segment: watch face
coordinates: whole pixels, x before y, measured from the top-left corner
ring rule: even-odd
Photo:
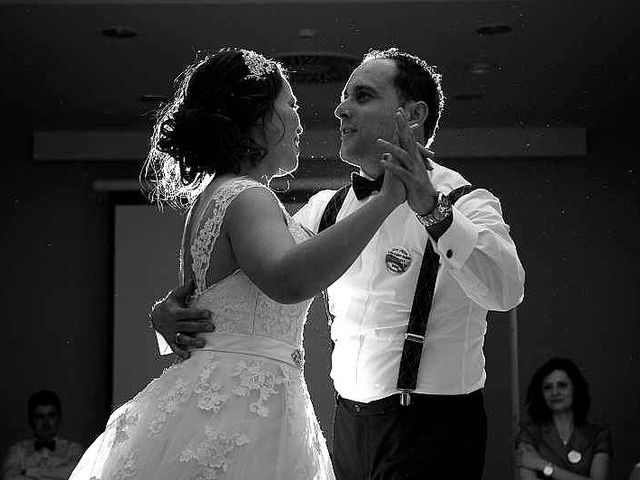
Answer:
[[[432,212],[428,214],[424,215],[417,215],[420,222],[426,227],[430,227],[435,225],[441,222],[448,217],[451,213],[452,209],[447,197],[441,193],[438,194],[434,208]]]

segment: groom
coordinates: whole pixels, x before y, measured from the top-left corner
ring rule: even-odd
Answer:
[[[349,270],[327,292],[332,317],[331,336],[334,343],[331,375],[338,395],[334,428],[334,467],[339,480],[448,478],[469,480],[482,478],[486,437],[486,418],[482,395],[485,378],[483,347],[487,310],[507,311],[523,299],[524,273],[502,215],[499,200],[484,188],[474,188],[458,173],[421,157],[431,153],[416,143],[429,145],[433,141],[444,102],[439,75],[421,59],[395,49],[369,52],[348,80],[335,113],[340,122],[342,160],[359,168],[361,175],[353,177],[353,185],[338,191],[320,191],[295,215],[296,220],[314,231],[327,227],[365,204],[378,187],[375,181],[382,173],[380,158],[385,153],[414,172],[421,172],[420,181],[404,178],[408,200],[390,215]],[[192,334],[212,328],[205,313],[183,308],[186,288],[178,288],[153,309],[152,324],[182,357],[188,348],[202,346]]]

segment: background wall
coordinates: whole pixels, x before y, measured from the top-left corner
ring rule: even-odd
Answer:
[[[525,303],[519,308],[521,392],[536,367],[552,355],[571,356],[583,369],[593,393],[593,419],[607,423],[613,429],[615,453],[612,465],[612,479],[625,479],[640,453],[640,415],[638,277],[638,167],[631,133],[603,132],[589,136],[589,155],[580,158],[482,159],[446,161],[446,165],[463,172],[475,185],[490,188],[501,200],[527,274]],[[112,263],[109,234],[110,208],[106,196],[91,189],[94,179],[137,177],[136,163],[37,163],[32,160],[30,132],[4,131],[1,138],[4,158],[0,187],[3,194],[0,245],[4,274],[0,290],[3,319],[4,378],[0,385],[0,451],[14,440],[28,434],[25,411],[26,400],[33,391],[43,388],[55,389],[61,396],[64,412],[61,434],[87,444],[103,428],[110,406],[111,325],[110,271]],[[503,446],[489,445],[485,479],[508,478]],[[488,383],[495,395],[500,394],[504,377],[493,374],[505,369],[502,358],[487,358]],[[506,316],[496,316],[490,323],[487,342],[505,341]],[[490,412],[490,430],[505,430],[503,412]],[[304,164],[305,176],[328,167],[317,160]]]

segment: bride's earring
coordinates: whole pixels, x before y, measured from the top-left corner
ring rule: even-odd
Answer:
[[[289,191],[291,187],[290,186],[290,179],[285,176],[281,176],[283,177],[278,177],[276,178],[282,179],[286,182],[286,186],[282,189],[274,188],[272,188],[273,191],[277,193],[285,193]],[[293,179],[293,175],[289,172],[288,174],[287,172],[287,176],[291,176]]]

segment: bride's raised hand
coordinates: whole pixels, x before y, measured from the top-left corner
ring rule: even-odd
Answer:
[[[391,154],[385,153],[381,162],[381,164],[385,170],[383,183],[380,192],[381,195],[387,195],[394,206],[402,204],[406,200],[407,194],[406,188],[403,182],[395,172],[392,167],[401,168]]]
[[[425,148],[420,148],[406,119],[402,109],[398,109],[395,116],[397,136],[390,142],[383,139],[376,140],[383,150],[392,155],[394,161],[383,163],[386,170],[395,173],[402,181],[405,186],[408,205],[417,213],[423,215],[432,211],[435,205],[436,191],[427,172],[432,169],[429,161],[425,161],[423,154],[429,151]]]

